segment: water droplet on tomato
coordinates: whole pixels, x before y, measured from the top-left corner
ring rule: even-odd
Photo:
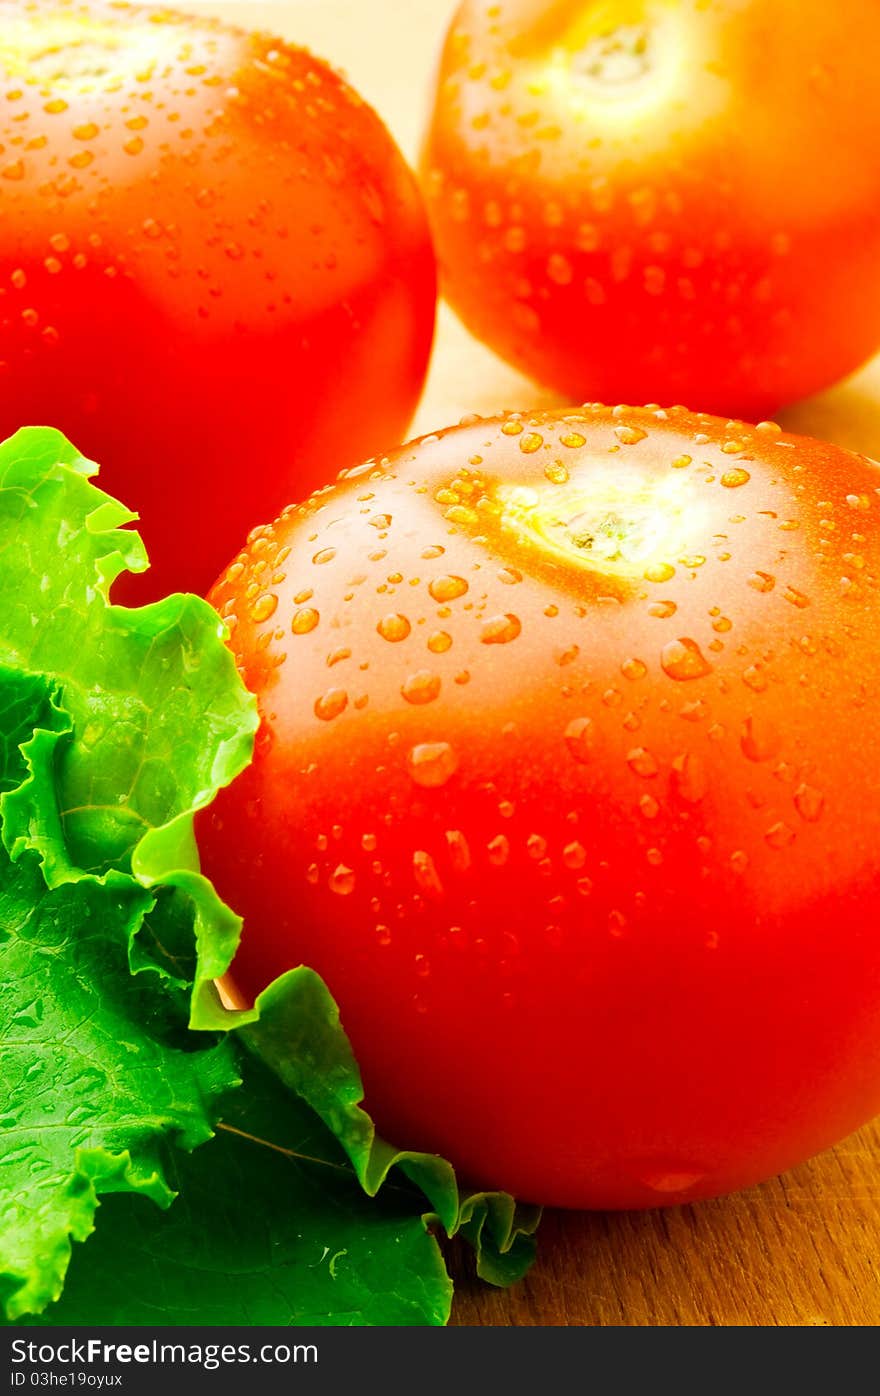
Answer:
[[[329,889],[335,894],[344,896],[349,895],[353,892],[356,880],[354,871],[350,868],[343,864],[339,864],[331,874],[328,883]]]
[[[628,926],[628,922],[624,913],[617,909],[613,909],[609,914],[608,919],[608,928],[610,935],[616,938],[622,938],[627,934]]]
[[[748,580],[748,585],[753,589],[761,593],[766,593],[772,591],[777,581],[773,575],[763,571],[757,570]]]
[[[724,473],[721,477],[721,485],[731,489],[740,487],[748,483],[751,477],[749,472],[742,468],[735,468]]]
[[[378,634],[388,642],[399,642],[407,638],[411,632],[411,624],[406,617],[398,613],[390,613],[379,620],[376,627]]]
[[[781,849],[788,846],[795,839],[795,831],[783,821],[776,821],[765,833],[765,841],[772,849]]]
[[[760,666],[756,664],[748,667],[744,670],[742,675],[743,681],[752,691],[759,693],[764,692],[768,685],[767,679]]]
[[[294,634],[299,635],[307,634],[316,628],[320,618],[318,610],[308,607],[302,607],[294,613],[291,624],[291,629]]]
[[[689,1193],[707,1177],[704,1170],[677,1164],[652,1165],[648,1168],[643,1166],[634,1171],[636,1180],[652,1192],[667,1197]]]
[[[647,672],[647,666],[638,658],[631,657],[625,660],[621,665],[621,672],[627,678],[633,681],[637,680],[645,676]]]
[[[561,667],[566,667],[577,659],[580,653],[580,648],[576,643],[567,648],[556,653],[556,663]]]
[[[436,654],[443,653],[449,650],[453,643],[452,638],[447,632],[441,630],[433,633],[429,636],[427,643],[427,647],[431,652]]]
[[[344,711],[348,703],[348,696],[346,691],[340,688],[330,688],[315,701],[314,708],[315,715],[319,718],[326,721],[332,720]]]
[[[703,677],[711,672],[711,667],[694,640],[686,637],[680,637],[663,646],[660,657],[661,667],[668,676],[677,681],[685,681]]]
[[[433,788],[445,785],[458,768],[458,757],[453,747],[447,742],[420,743],[411,749],[407,758],[407,766],[410,776],[416,784],[426,788]]]
[[[267,593],[258,598],[251,610],[250,615],[253,622],[258,623],[264,622],[272,616],[277,608],[278,602],[277,594]]]
[[[504,644],[514,640],[520,635],[522,627],[521,623],[517,616],[508,613],[491,617],[484,624],[481,632],[480,639],[483,644]]]
[[[554,461],[544,466],[544,475],[550,483],[562,485],[568,483],[570,477],[567,469],[561,461]]]
[[[446,841],[451,865],[456,872],[463,873],[467,871],[471,864],[471,856],[467,841],[463,833],[458,830],[448,830],[446,834]]]
[[[699,803],[704,797],[708,788],[708,776],[702,759],[694,753],[684,753],[674,758],[672,764],[672,785],[682,800],[688,803]]]
[[[637,747],[629,751],[626,758],[627,764],[634,774],[643,778],[653,778],[658,774],[659,768],[656,758],[645,747]]]
[[[443,886],[433,859],[429,852],[422,850],[416,850],[413,854],[413,871],[415,882],[421,891],[433,897],[441,896],[443,892]]]
[[[502,866],[508,861],[510,849],[508,838],[500,833],[488,844],[487,853],[489,862],[495,866]]]
[[[429,592],[433,599],[442,603],[455,599],[465,594],[469,589],[467,581],[463,577],[452,575],[442,575],[429,582]]]
[[[648,608],[648,613],[651,617],[664,619],[669,618],[676,613],[677,605],[669,599],[653,603]]]
[[[740,746],[743,753],[749,760],[756,762],[768,761],[780,751],[781,739],[778,729],[763,715],[751,715],[743,722],[740,739]]]
[[[817,789],[805,783],[801,783],[794,792],[794,802],[797,810],[803,819],[809,822],[815,822],[821,817],[825,802],[823,794]]]
[[[565,729],[564,738],[569,751],[576,760],[582,763],[590,762],[595,747],[596,737],[594,725],[592,719],[585,717],[580,717],[571,720]]]
[[[631,445],[636,444],[645,439],[647,435],[646,431],[638,427],[627,425],[623,425],[614,428],[614,434],[621,443],[627,445]]]
[[[407,702],[416,705],[426,704],[434,700],[439,694],[441,687],[441,681],[438,676],[427,670],[420,670],[408,676],[401,687],[401,694]]]

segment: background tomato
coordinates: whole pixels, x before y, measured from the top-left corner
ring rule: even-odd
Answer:
[[[339,1002],[379,1125],[399,1143],[442,1151],[472,1178],[541,1201],[594,1206],[641,1206],[702,1197],[761,1180],[840,1138],[880,1109],[880,945],[873,930],[880,882],[880,689],[877,654],[880,479],[876,465],[827,444],[684,412],[599,408],[478,422],[417,443],[357,472],[257,533],[212,594],[263,718],[254,764],[201,820],[205,869],[246,920],[235,975],[248,993],[300,960],[321,971]]]
[[[874,62],[880,43],[880,8],[809,0],[587,0],[465,0],[448,34],[424,157],[425,188],[447,294],[473,332],[518,366],[574,399],[684,401],[753,418],[826,385],[861,364],[880,342],[880,166],[880,101]]]
[[[113,4],[75,7],[56,0],[20,4],[2,0],[0,18],[0,436],[30,421],[55,424],[102,463],[102,485],[138,509],[154,569],[133,593],[159,595],[173,587],[205,591],[252,524],[315,487],[333,467],[401,438],[421,388],[434,324],[435,271],[423,211],[412,177],[379,119],[325,63],[286,43],[202,20]]]

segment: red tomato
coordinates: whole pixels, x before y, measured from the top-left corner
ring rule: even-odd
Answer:
[[[880,5],[827,4],[824,0],[580,0],[465,0],[448,37],[423,161],[428,204],[448,295],[473,332],[522,369],[574,399],[690,401],[714,411],[757,417],[828,384],[864,362],[880,342],[880,94],[875,67],[880,41]]]
[[[766,1178],[834,1142],[880,1109],[880,593],[880,474],[876,465],[830,445],[686,412],[596,408],[477,422],[416,443],[357,471],[256,533],[212,593],[263,719],[254,762],[200,824],[205,869],[246,920],[235,976],[250,994],[301,960],[321,972],[338,1000],[380,1128],[400,1144],[442,1152],[471,1179],[533,1200],[581,1206],[641,1206],[707,1197]]]
[[[102,485],[138,510],[154,567],[132,594],[156,596],[174,587],[204,591],[252,525],[322,483],[328,469],[401,439],[421,389],[434,325],[435,271],[422,205],[412,177],[377,115],[323,62],[270,36],[245,33],[208,20],[114,4],[70,5],[61,0],[0,1],[0,438],[28,421],[55,424],[102,464]]]

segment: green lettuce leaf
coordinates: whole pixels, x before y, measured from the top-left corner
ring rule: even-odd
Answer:
[[[449,1316],[452,1287],[436,1241],[424,1228],[413,1189],[387,1189],[376,1202],[365,1196],[336,1141],[307,1106],[298,1101],[264,1068],[250,1057],[243,1089],[231,1097],[215,1139],[192,1155],[174,1152],[164,1168],[179,1196],[173,1207],[161,1215],[142,1198],[121,1195],[103,1203],[101,1225],[87,1247],[76,1255],[62,1299],[38,1323],[86,1325],[98,1316],[107,1324],[330,1325],[339,1326],[444,1324]]]
[[[175,1195],[161,1165],[162,1140],[171,1139],[187,1150],[209,1138],[221,1096],[238,1082],[235,1055],[229,1042],[198,1041],[187,1028],[187,999],[178,991],[173,998],[155,976],[131,976],[128,965],[129,943],[154,899],[136,883],[110,887],[89,878],[48,888],[37,855],[15,840],[16,852],[0,851],[0,1262],[0,1301],[10,1319],[41,1308],[60,1293],[74,1240],[83,1241],[92,1231],[99,1194],[122,1191],[140,1192],[165,1207]],[[65,744],[71,725],[47,679],[0,666],[0,790],[0,810],[28,778],[28,758],[37,746],[44,754]]]
[[[235,954],[241,923],[199,872],[193,817],[250,759],[257,714],[234,669],[216,613],[196,597],[175,596],[134,611],[109,604],[109,588],[123,567],[141,571],[146,561],[128,512],[89,483],[96,469],[55,432],[31,429],[0,446],[0,973],[0,1085],[8,1102],[0,1126],[0,1302],[9,1317],[40,1310],[61,1288],[74,1241],[91,1234],[99,1194],[127,1190],[166,1205],[180,1186],[186,1194],[164,1221],[141,1197],[113,1200],[114,1219],[77,1259],[75,1294],[88,1294],[93,1264],[122,1272],[153,1235],[187,1237],[185,1215],[201,1219],[229,1192],[272,1221],[272,1260],[288,1274],[282,1254],[292,1235],[313,1235],[303,1209],[350,1260],[352,1290],[338,1284],[339,1264],[327,1292],[303,1291],[294,1312],[324,1314],[323,1322],[443,1322],[446,1291],[437,1285],[438,1253],[425,1227],[462,1232],[476,1247],[481,1275],[508,1284],[530,1263],[538,1214],[502,1194],[460,1193],[451,1167],[439,1158],[398,1150],[380,1140],[362,1108],[360,1077],[334,1003],[319,977],[304,968],[283,977],[244,1015],[222,1007],[215,986]],[[271,1112],[260,1107],[266,1091],[227,1096],[238,1070],[254,1079],[254,1053],[270,1066],[278,1083]],[[241,1305],[265,1315],[268,1273],[256,1257]],[[213,1254],[218,1275],[247,1233],[247,1211]],[[390,1271],[380,1279],[370,1255],[409,1256],[408,1279]],[[290,1131],[320,1138],[307,1168],[290,1143]],[[191,1160],[185,1151],[209,1138],[223,1099],[222,1135]],[[213,1289],[208,1284],[196,1312],[190,1321],[211,1322]],[[301,1285],[299,1250],[291,1248],[288,1286]],[[284,1194],[289,1204],[275,1217],[271,1200]],[[232,1185],[209,1180],[228,1165]],[[180,1242],[181,1286],[189,1243]],[[141,1321],[124,1305],[125,1323]]]
[[[499,1286],[514,1282],[528,1269],[534,1257],[534,1235],[540,1220],[540,1208],[518,1205],[507,1193],[460,1190],[452,1165],[437,1155],[398,1149],[378,1136],[373,1121],[361,1106],[364,1094],[360,1072],[340,1020],[338,1007],[319,975],[302,966],[279,978],[260,995],[253,1010],[237,1014],[238,1032],[249,1046],[297,1096],[308,1103],[343,1147],[364,1190],[374,1197],[395,1169],[395,1176],[404,1175],[422,1191],[431,1205],[424,1221],[439,1224],[450,1237],[459,1232],[475,1246],[478,1275]],[[215,1026],[220,1020],[216,1014],[205,1017],[205,1026]]]

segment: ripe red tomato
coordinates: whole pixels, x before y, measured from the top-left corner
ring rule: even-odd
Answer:
[[[421,389],[434,325],[435,269],[421,201],[409,170],[377,116],[323,61],[265,34],[248,34],[213,21],[117,4],[70,5],[63,0],[0,1],[0,437],[30,421],[56,425],[102,464],[102,485],[139,511],[153,570],[130,594],[157,596],[176,586],[204,592],[251,526],[322,483],[328,470],[401,439]]]
[[[815,0],[657,0],[563,3],[557,0],[465,0],[447,38],[423,161],[429,211],[448,296],[473,332],[513,363],[574,399],[686,401],[755,419],[844,375],[865,360],[880,343],[880,164],[880,91],[876,78],[880,6],[833,5]]]
[[[704,1197],[758,1181],[830,1145],[880,1109],[880,650],[880,473],[873,463],[830,445],[683,411],[596,408],[475,422],[397,450],[258,530],[212,592],[247,683],[258,696],[263,720],[254,762],[200,824],[205,869],[246,920],[235,976],[250,994],[301,960],[326,977],[363,1069],[367,1102],[394,1141],[445,1153],[472,1179],[534,1200],[581,1206],[642,1206]]]

